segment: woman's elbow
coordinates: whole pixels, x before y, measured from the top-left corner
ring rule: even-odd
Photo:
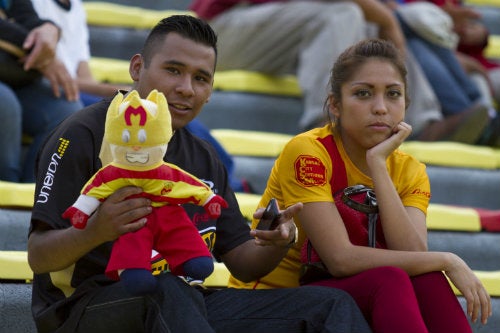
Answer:
[[[333,268],[328,268],[329,273],[334,277],[337,278],[342,278],[347,277],[353,275],[353,271],[346,265],[339,265]]]
[[[326,265],[327,269],[332,276],[336,278],[341,278],[346,277],[352,275],[354,271],[353,262],[352,258],[344,256],[337,256],[329,259]]]

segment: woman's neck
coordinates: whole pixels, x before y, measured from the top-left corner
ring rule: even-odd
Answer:
[[[342,142],[343,147],[347,155],[354,165],[362,172],[366,175],[370,177],[370,171],[366,159],[366,149],[361,147],[353,140],[351,140],[347,135],[343,135],[342,131],[338,128],[333,128],[333,131],[335,131],[337,136]]]

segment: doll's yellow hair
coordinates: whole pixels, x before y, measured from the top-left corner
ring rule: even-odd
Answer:
[[[107,112],[104,137],[109,143],[121,146],[141,146],[146,147],[157,146],[168,143],[172,136],[172,129],[171,118],[166,99],[164,95],[156,90],[151,91],[146,99],[141,99],[137,91],[133,90],[124,98],[123,94],[118,93],[112,101]]]

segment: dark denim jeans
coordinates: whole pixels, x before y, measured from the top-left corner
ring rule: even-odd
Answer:
[[[2,150],[0,157],[0,179],[15,182],[34,182],[34,168],[36,155],[43,142],[48,135],[60,122],[73,113],[82,108],[83,104],[79,101],[73,102],[67,101],[64,96],[58,98],[54,96],[49,82],[43,78],[28,85],[14,89],[0,82],[0,118],[2,129],[0,133],[0,143]],[[28,149],[26,156],[22,157],[21,142],[22,133],[29,135],[33,140]]]
[[[460,113],[471,107],[481,99],[481,94],[478,88],[461,66],[454,51],[437,45],[427,41],[414,32],[400,17],[399,20],[407,42],[407,46],[419,63],[441,104],[443,115],[447,116]]]
[[[260,290],[224,289],[206,297],[209,321],[217,333],[232,333],[236,332],[249,333],[261,333],[265,332],[280,333],[318,332],[339,333],[362,333],[371,331],[359,308],[349,294],[339,289],[318,288],[314,286],[302,286],[304,287]]]
[[[272,333],[317,332],[354,332],[358,333],[371,332],[362,314],[353,300],[347,293],[333,288],[323,287],[303,287],[286,289],[256,290],[224,289],[209,293],[201,292],[170,274],[163,274],[159,277],[158,292],[153,295],[142,297],[132,297],[127,295],[120,283],[101,288],[87,304],[76,304],[64,326],[56,332],[108,333],[117,332],[145,332],[150,333],[171,332],[176,333],[241,332]]]

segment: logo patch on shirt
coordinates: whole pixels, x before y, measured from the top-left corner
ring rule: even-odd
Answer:
[[[295,177],[298,182],[304,186],[308,187],[311,186],[321,186],[326,184],[326,168],[322,161],[318,158],[313,156],[307,155],[300,155],[295,161],[294,165],[295,171]]]
[[[65,153],[69,146],[70,141],[61,137],[59,139],[59,146],[57,147],[57,151],[52,154],[45,176],[43,180],[42,186],[38,194],[36,203],[47,203],[51,192],[57,170],[58,167]]]

